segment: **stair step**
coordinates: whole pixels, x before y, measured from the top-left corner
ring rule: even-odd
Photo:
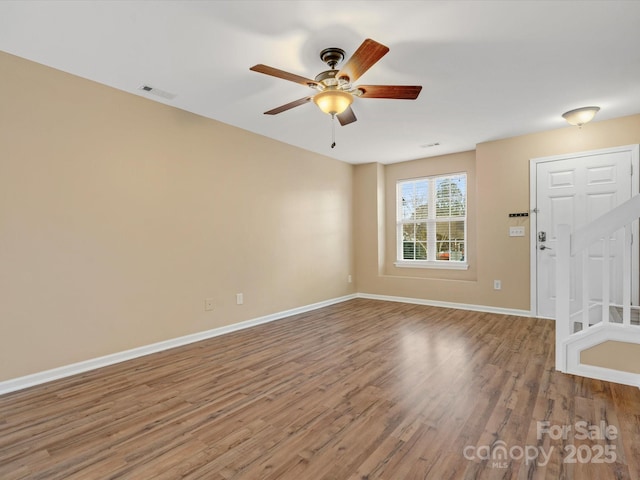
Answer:
[[[622,307],[616,306],[610,306],[610,321],[613,323],[623,323],[623,311]],[[630,311],[630,321],[631,325],[640,325],[640,308],[636,306],[631,306]]]
[[[623,324],[623,309],[619,306],[609,306],[609,319],[610,323]],[[640,326],[640,307],[636,306],[631,306],[630,313],[630,325]],[[583,323],[579,320],[573,320],[573,333],[577,333],[583,329]],[[581,318],[581,312],[575,312],[571,317],[577,318]],[[600,323],[601,319],[596,321],[591,320],[590,325],[594,325]]]

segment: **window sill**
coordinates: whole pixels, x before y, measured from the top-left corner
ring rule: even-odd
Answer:
[[[461,270],[467,270],[469,266],[466,262],[437,261],[436,261],[398,261],[394,262],[395,267],[404,268],[419,268],[438,269]]]

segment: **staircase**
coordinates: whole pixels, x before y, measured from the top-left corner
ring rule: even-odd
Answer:
[[[637,302],[637,278],[633,278],[633,256],[637,253],[638,245],[633,243],[633,234],[640,216],[640,195],[637,195],[586,226],[572,233],[569,225],[559,225],[557,229],[556,297],[556,369],[563,372],[640,387],[640,309]],[[592,348],[607,343],[607,349],[601,352],[621,351],[625,352],[623,362],[618,357],[615,362],[601,356],[597,362],[584,362],[583,353]],[[612,244],[622,241],[622,262],[612,262]],[[594,270],[592,256],[594,251],[598,251],[602,260],[598,271]],[[594,292],[594,277],[598,281]]]

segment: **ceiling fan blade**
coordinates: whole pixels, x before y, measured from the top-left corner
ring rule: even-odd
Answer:
[[[412,100],[417,98],[423,86],[408,86],[386,85],[361,85],[357,87],[364,92],[359,98],[372,98],[395,99],[407,99]]]
[[[318,82],[298,75],[281,70],[261,64],[259,64],[250,68],[249,70],[283,79],[291,81],[299,84],[313,88],[318,85]]]
[[[340,124],[343,126],[347,125],[356,121],[357,121],[357,119],[350,105],[345,111],[340,114],[337,115]]]
[[[264,112],[265,115],[273,115],[278,114],[285,111],[304,104],[309,102],[312,98],[310,95],[309,97],[305,97],[275,108],[271,110]]]
[[[350,82],[354,82],[368,70],[373,65],[381,59],[389,50],[389,48],[371,39],[366,39],[341,69],[336,78],[348,77]]]

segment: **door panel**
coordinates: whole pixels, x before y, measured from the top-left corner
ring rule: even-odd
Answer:
[[[544,317],[555,318],[555,279],[556,225],[568,223],[574,231],[631,198],[631,151],[619,151],[603,153],[587,153],[555,158],[548,161],[541,160],[536,163],[536,240],[536,272],[537,314]],[[580,309],[582,301],[582,280],[585,275],[589,283],[589,300],[593,302],[602,300],[602,261],[610,261],[611,285],[610,298],[613,303],[621,303],[622,287],[620,283],[622,264],[622,233],[617,233],[612,237],[609,259],[603,259],[602,245],[594,245],[590,249],[585,273],[581,259],[572,258],[571,303],[572,313]],[[546,240],[540,241],[539,232],[545,232]]]

